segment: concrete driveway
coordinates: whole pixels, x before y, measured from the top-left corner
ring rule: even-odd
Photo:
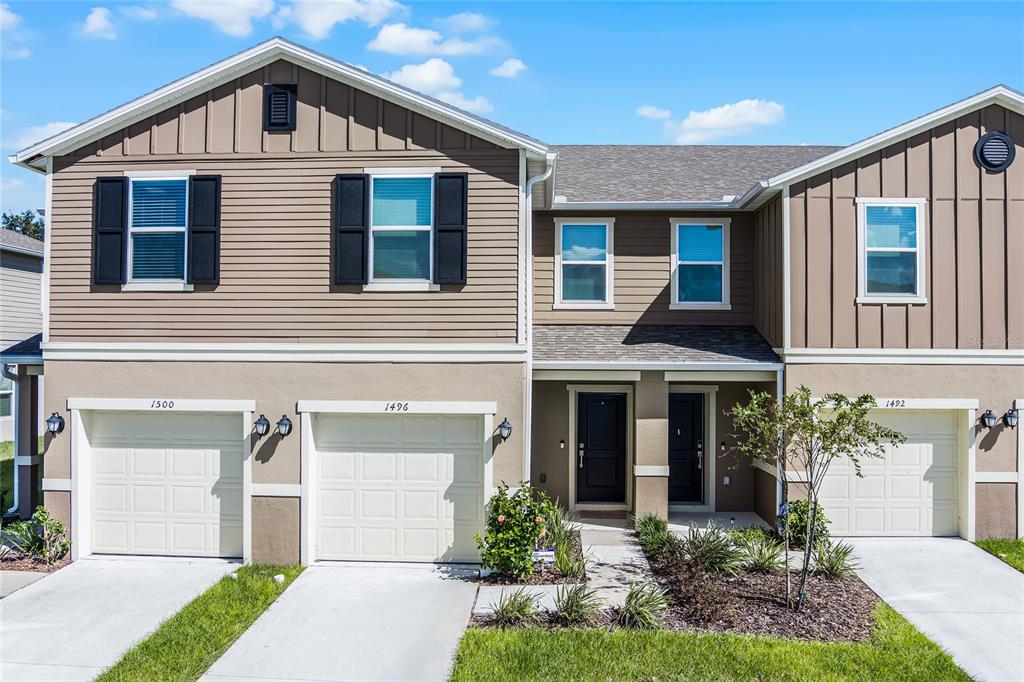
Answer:
[[[931,639],[948,651],[962,668],[975,679],[985,681],[1021,680],[1024,673],[1024,575],[970,543],[957,538],[856,538],[847,540],[854,545],[861,565],[859,575],[877,594]]]
[[[437,567],[429,565],[347,564],[309,567],[209,670],[202,681],[232,681],[240,679],[282,680],[447,680],[457,646],[467,625],[477,589],[475,568]]]
[[[0,600],[0,678],[6,682],[29,680],[90,680],[119,659],[125,650],[154,630],[161,622],[237,566],[223,561],[191,561],[172,559],[95,559],[78,561]]]

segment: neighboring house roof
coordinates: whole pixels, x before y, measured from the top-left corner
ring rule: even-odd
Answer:
[[[678,363],[715,363],[762,369],[765,364],[775,364],[780,362],[768,343],[753,327],[745,326],[639,325],[534,325],[533,330],[534,365],[539,368],[582,368],[590,364],[607,367],[609,363],[668,365]]]
[[[42,338],[42,334],[40,333],[16,343],[6,348],[0,350],[0,363],[4,364],[8,363],[13,364],[31,364],[42,362],[41,342]]]
[[[554,191],[555,202],[716,202],[731,201],[745,193],[759,181],[843,149],[836,146],[693,145],[551,145],[558,154]]]
[[[38,240],[18,232],[7,229],[0,229],[0,249],[24,254],[37,256],[42,258],[44,253],[44,243]]]
[[[548,146],[539,140],[398,84],[365,70],[314,51],[279,37],[275,37],[249,49],[223,60],[22,150],[9,157],[12,162],[38,171],[45,170],[45,157],[65,154],[131,124],[279,59],[284,59],[393,102],[507,148],[522,148],[534,156],[545,155]]]

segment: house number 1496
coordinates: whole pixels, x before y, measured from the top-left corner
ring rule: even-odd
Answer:
[[[384,412],[404,412],[408,411],[409,407],[409,402],[390,402],[385,404]]]

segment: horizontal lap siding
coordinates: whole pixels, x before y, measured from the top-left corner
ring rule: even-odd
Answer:
[[[320,76],[283,62],[268,67],[273,82],[286,82],[293,73],[299,82],[298,129],[292,133],[269,135],[262,132],[260,83],[263,74],[251,75],[193,100],[197,108],[157,115],[147,124],[106,139],[54,164],[50,328],[51,340],[128,341],[379,342],[433,341],[472,342],[514,342],[516,338],[519,155]],[[363,167],[428,166],[469,174],[468,283],[464,286],[445,286],[437,293],[363,293],[361,287],[333,285],[331,263],[331,182],[337,173],[362,172]],[[96,177],[132,170],[179,169],[223,176],[221,278],[218,286],[200,286],[188,293],[130,292],[91,284],[92,189]]]
[[[792,347],[859,348],[1024,349],[1024,306],[1020,302],[1024,281],[1024,117],[993,105],[791,186],[790,192]],[[925,198],[926,305],[857,305],[856,197]],[[972,157],[979,136],[991,130],[1006,131],[1015,141],[1018,159],[1004,174],[983,173]]]
[[[669,220],[674,217],[713,217],[708,215],[682,212],[664,213],[623,213],[594,215],[594,217],[614,217],[614,310],[580,310],[554,309],[554,252],[555,248],[554,213],[537,213],[534,220],[534,322],[542,324],[753,324],[753,217],[749,214],[731,214],[731,311],[681,311],[669,309],[670,292],[671,231]]]

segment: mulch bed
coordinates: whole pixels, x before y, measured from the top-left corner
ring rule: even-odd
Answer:
[[[480,584],[487,585],[556,585],[577,582],[568,578],[555,569],[553,564],[535,563],[533,572],[529,576],[519,577],[496,572],[480,578]],[[574,531],[572,535],[571,553],[574,559],[582,558],[582,545],[579,531]]]
[[[669,592],[670,604],[662,619],[671,629],[740,633],[826,642],[868,640],[873,626],[872,612],[879,599],[856,575],[834,581],[810,575],[806,589],[808,597],[799,613],[789,609],[785,605],[785,575],[744,573],[737,576],[714,576],[694,571],[685,561],[649,555],[648,559],[659,584]],[[795,589],[800,576],[794,574],[792,583]]]
[[[0,571],[30,571],[50,573],[64,567],[71,563],[69,558],[63,559],[48,567],[44,562],[29,556],[21,554],[16,551],[12,551],[0,559]]]

